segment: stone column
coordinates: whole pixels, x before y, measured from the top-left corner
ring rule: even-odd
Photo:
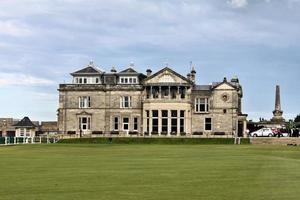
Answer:
[[[171,99],[171,88],[172,87],[168,86],[169,94],[169,99]]]
[[[168,136],[170,136],[171,130],[171,110],[168,110]]]
[[[153,89],[151,85],[150,87],[150,99],[154,98],[153,97]]]
[[[163,98],[162,97],[162,90],[160,85],[159,87],[159,99]]]
[[[244,137],[248,137],[247,132],[247,121],[245,120],[243,120],[243,133]]]

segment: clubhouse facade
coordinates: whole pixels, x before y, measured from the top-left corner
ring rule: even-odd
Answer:
[[[113,67],[109,73],[101,71],[90,61],[89,65],[78,71],[71,73],[73,80],[71,84],[59,84],[59,95],[58,122],[59,132],[64,134],[91,135],[113,135],[128,136],[132,135],[141,136],[172,136],[176,137],[197,135],[208,136],[218,135],[219,136],[237,136],[241,137],[246,136],[247,115],[242,113],[242,99],[243,95],[242,88],[237,77],[227,80],[225,77],[222,82],[217,82],[207,85],[196,85],[196,70],[193,66],[188,76],[184,76],[176,72],[169,67],[165,67],[155,73],[148,69],[146,74],[137,72],[132,64],[126,69],[119,72]]]

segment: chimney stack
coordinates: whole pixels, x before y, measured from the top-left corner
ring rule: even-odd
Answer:
[[[113,66],[111,70],[111,73],[116,73],[117,71],[114,66]]]
[[[194,66],[193,65],[191,71],[190,76],[190,80],[194,83],[196,83],[196,71]]]
[[[146,71],[147,75],[147,77],[151,76],[152,74],[152,70],[151,69],[147,69]]]

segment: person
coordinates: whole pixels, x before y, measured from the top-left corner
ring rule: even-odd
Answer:
[[[299,129],[296,128],[295,131],[295,137],[299,137]]]

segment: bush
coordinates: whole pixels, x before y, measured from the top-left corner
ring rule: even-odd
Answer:
[[[82,144],[94,144],[92,143],[99,144],[152,144],[234,144],[234,138],[111,138],[111,140],[108,139],[110,138],[75,138],[73,139],[63,139],[58,141],[58,143]],[[248,144],[250,143],[250,139],[248,138],[242,138],[241,140],[241,144]]]
[[[119,135],[119,131],[111,131],[110,134],[113,135]]]
[[[102,135],[104,133],[101,131],[93,131],[92,134],[97,135]]]
[[[76,133],[76,131],[68,131],[67,134],[71,135],[75,135]]]
[[[136,131],[131,131],[130,130],[129,135],[138,135],[138,132]]]
[[[161,132],[161,135],[167,135],[169,133],[165,132]]]
[[[218,136],[222,136],[225,135],[225,132],[215,132],[214,135]]]
[[[203,132],[193,132],[193,135],[203,135]]]
[[[185,132],[181,132],[180,135],[182,136],[186,136],[186,133]]]
[[[151,135],[158,135],[158,132],[151,132]]]

